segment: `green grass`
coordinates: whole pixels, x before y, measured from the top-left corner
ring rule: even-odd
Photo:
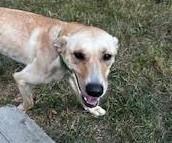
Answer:
[[[120,44],[119,52],[116,58],[116,62],[113,66],[109,79],[110,83],[109,89],[107,95],[102,102],[102,106],[107,109],[107,113],[104,117],[96,118],[85,112],[76,100],[75,95],[69,91],[71,90],[65,82],[54,83],[37,87],[34,92],[38,98],[38,102],[30,112],[29,110],[29,115],[57,142],[74,143],[92,143],[96,142],[101,143],[172,143],[172,1],[168,0],[87,0],[83,1],[79,0],[28,0],[6,0],[0,2],[0,6],[21,9],[68,21],[76,21],[90,25],[97,26],[106,30],[119,38]],[[0,58],[0,91],[0,105],[13,103],[14,93],[18,94],[17,88],[11,75],[16,69],[19,70],[22,66],[2,56]]]

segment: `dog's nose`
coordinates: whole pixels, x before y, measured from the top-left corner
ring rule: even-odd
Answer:
[[[94,97],[98,97],[102,95],[103,93],[103,86],[100,84],[94,83],[90,83],[86,85],[86,90],[87,94]]]

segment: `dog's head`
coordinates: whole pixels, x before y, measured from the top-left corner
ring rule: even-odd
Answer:
[[[67,61],[67,65],[71,70],[72,68],[74,78],[71,78],[70,81],[72,88],[78,93],[79,97],[84,105],[91,108],[97,106],[101,97],[105,94],[107,90],[108,84],[107,80],[111,65],[113,64],[115,55],[116,55],[118,47],[118,42],[117,38],[111,36],[111,35],[104,31],[100,29],[94,27],[91,27],[87,28],[83,28],[75,33],[72,34],[68,36],[62,37],[61,40],[63,44],[62,48],[64,49],[62,53],[63,58]]]

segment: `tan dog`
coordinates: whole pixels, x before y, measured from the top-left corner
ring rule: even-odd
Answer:
[[[107,80],[111,65],[114,61],[114,56],[116,55],[118,46],[118,40],[106,32],[98,28],[75,23],[69,23],[58,20],[45,17],[28,12],[4,8],[0,8],[0,53],[4,55],[8,56],[17,61],[26,64],[26,67],[20,72],[14,73],[14,77],[17,83],[24,102],[17,108],[23,110],[27,110],[33,106],[33,102],[31,89],[31,85],[35,85],[43,83],[48,83],[54,80],[61,80],[66,74],[70,84],[78,96],[84,108],[91,113],[96,116],[104,115],[106,111],[99,106],[99,99],[105,94],[108,85]]]

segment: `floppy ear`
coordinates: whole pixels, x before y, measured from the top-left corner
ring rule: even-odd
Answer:
[[[115,54],[116,54],[119,47],[119,40],[115,37],[113,37],[114,45],[115,50]]]
[[[53,45],[56,49],[59,54],[64,52],[67,42],[67,36],[63,36],[58,38],[54,41],[54,45]]]

